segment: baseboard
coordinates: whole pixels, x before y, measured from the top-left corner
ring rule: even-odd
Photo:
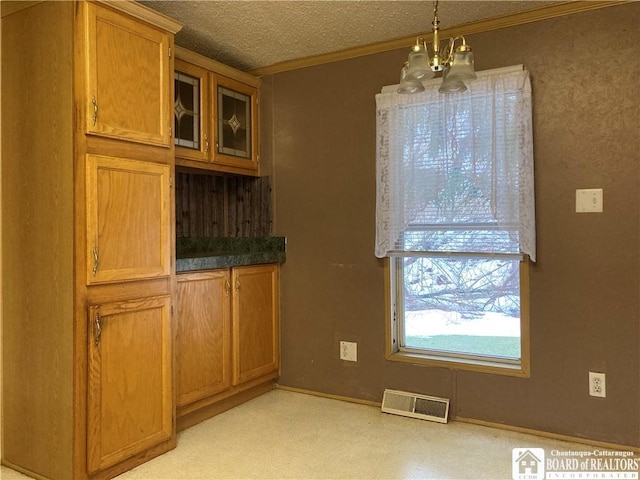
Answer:
[[[640,446],[631,446],[599,441],[585,438],[553,433],[516,426],[463,417],[452,416],[449,420],[454,421],[521,433],[552,439],[605,448],[614,450],[640,452]],[[371,406],[381,407],[381,403],[344,396],[331,394],[293,387],[276,384],[277,389],[315,396]]]
[[[344,401],[351,403],[355,403],[364,405],[377,407],[380,408],[382,403],[371,401],[343,396],[330,394],[309,390],[294,387],[286,386],[280,384],[276,384],[276,389],[278,389],[292,392],[332,399]]]
[[[176,446],[176,437],[174,436],[169,439],[115,465],[106,468],[91,475],[84,475],[83,478],[94,480],[104,480],[111,479],[140,465],[156,457],[174,449]],[[2,458],[2,465],[23,474],[36,480],[50,480],[50,477],[44,476],[28,469],[22,467]]]
[[[239,392],[191,412],[177,418],[177,430],[181,431],[192,426],[239,405],[264,394],[274,389],[275,385],[273,380],[268,380],[267,382],[259,384],[251,388]]]
[[[49,478],[41,475],[29,470],[16,465],[9,461],[3,459],[1,463],[2,465],[7,467],[22,474],[32,478],[36,480],[49,480]]]
[[[228,387],[229,388],[218,393],[192,402],[184,405],[177,405],[176,414],[179,422],[180,418],[219,402],[229,397],[235,396],[246,390],[250,390],[259,385],[269,382],[272,384],[276,381],[278,373],[276,371],[269,374],[246,382],[240,385]]]
[[[455,421],[504,430],[533,435],[546,438],[570,442],[609,449],[614,450],[640,452],[640,446],[632,446],[594,440],[586,438],[572,436],[537,430],[516,426],[509,425],[470,418],[454,416],[450,418]]]
[[[142,464],[154,458],[170,451],[176,448],[177,444],[176,436],[174,436],[162,443],[148,449],[113,466],[107,468],[88,476],[89,479],[94,480],[109,480]]]

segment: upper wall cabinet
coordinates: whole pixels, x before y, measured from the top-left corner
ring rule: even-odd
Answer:
[[[85,37],[87,52],[84,65],[85,79],[85,117],[86,133],[147,144],[171,147],[171,71],[170,50],[172,37],[169,33],[120,14],[107,8],[89,2],[85,11]]]
[[[176,154],[183,158],[205,162],[209,162],[209,155],[212,142],[209,127],[209,112],[210,106],[208,101],[209,85],[209,72],[205,69],[189,63],[176,59],[174,77],[174,123]]]
[[[258,175],[259,170],[258,99],[258,91],[260,80],[250,75],[189,51],[177,47],[177,58],[175,62],[174,83],[174,124],[177,165],[248,175]]]
[[[215,130],[215,149],[213,162],[219,165],[225,165],[254,171],[258,169],[257,147],[257,119],[257,89],[251,86],[221,75],[212,75],[212,97],[216,116],[214,120]]]

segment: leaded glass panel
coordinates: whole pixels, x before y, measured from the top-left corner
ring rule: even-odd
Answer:
[[[251,96],[224,87],[218,86],[218,137],[219,139],[218,152],[224,154],[251,160]]]
[[[175,103],[174,110],[175,116],[175,144],[184,147],[199,150],[201,145],[200,134],[200,79],[180,72],[175,72]]]

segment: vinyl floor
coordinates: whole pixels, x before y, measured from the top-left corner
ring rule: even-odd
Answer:
[[[160,480],[197,479],[444,479],[452,480],[514,479],[514,449],[543,449],[548,458],[553,451],[593,451],[596,447],[548,439],[536,436],[453,421],[443,424],[382,413],[379,408],[281,390],[275,390],[179,433],[177,448],[119,476],[117,480],[150,479]],[[28,478],[3,466],[0,477],[4,480],[22,480]]]

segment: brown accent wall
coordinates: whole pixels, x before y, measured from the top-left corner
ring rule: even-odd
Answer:
[[[289,237],[287,259],[281,270],[282,385],[380,402],[385,387],[450,397],[453,415],[619,444],[640,446],[640,100],[640,61],[635,48],[640,42],[640,3],[633,3],[473,36],[467,39],[474,48],[478,70],[523,63],[531,71],[533,91],[537,210],[538,262],[531,267],[531,378],[523,379],[396,363],[385,360],[384,263],[374,257],[375,211],[375,95],[383,85],[395,84],[409,48],[274,75],[265,79],[263,130],[274,165],[275,234]],[[575,192],[579,188],[604,188],[604,214],[575,214]],[[607,399],[588,397],[588,370],[607,373]],[[338,340],[358,341],[358,364],[342,363],[338,357]]]

